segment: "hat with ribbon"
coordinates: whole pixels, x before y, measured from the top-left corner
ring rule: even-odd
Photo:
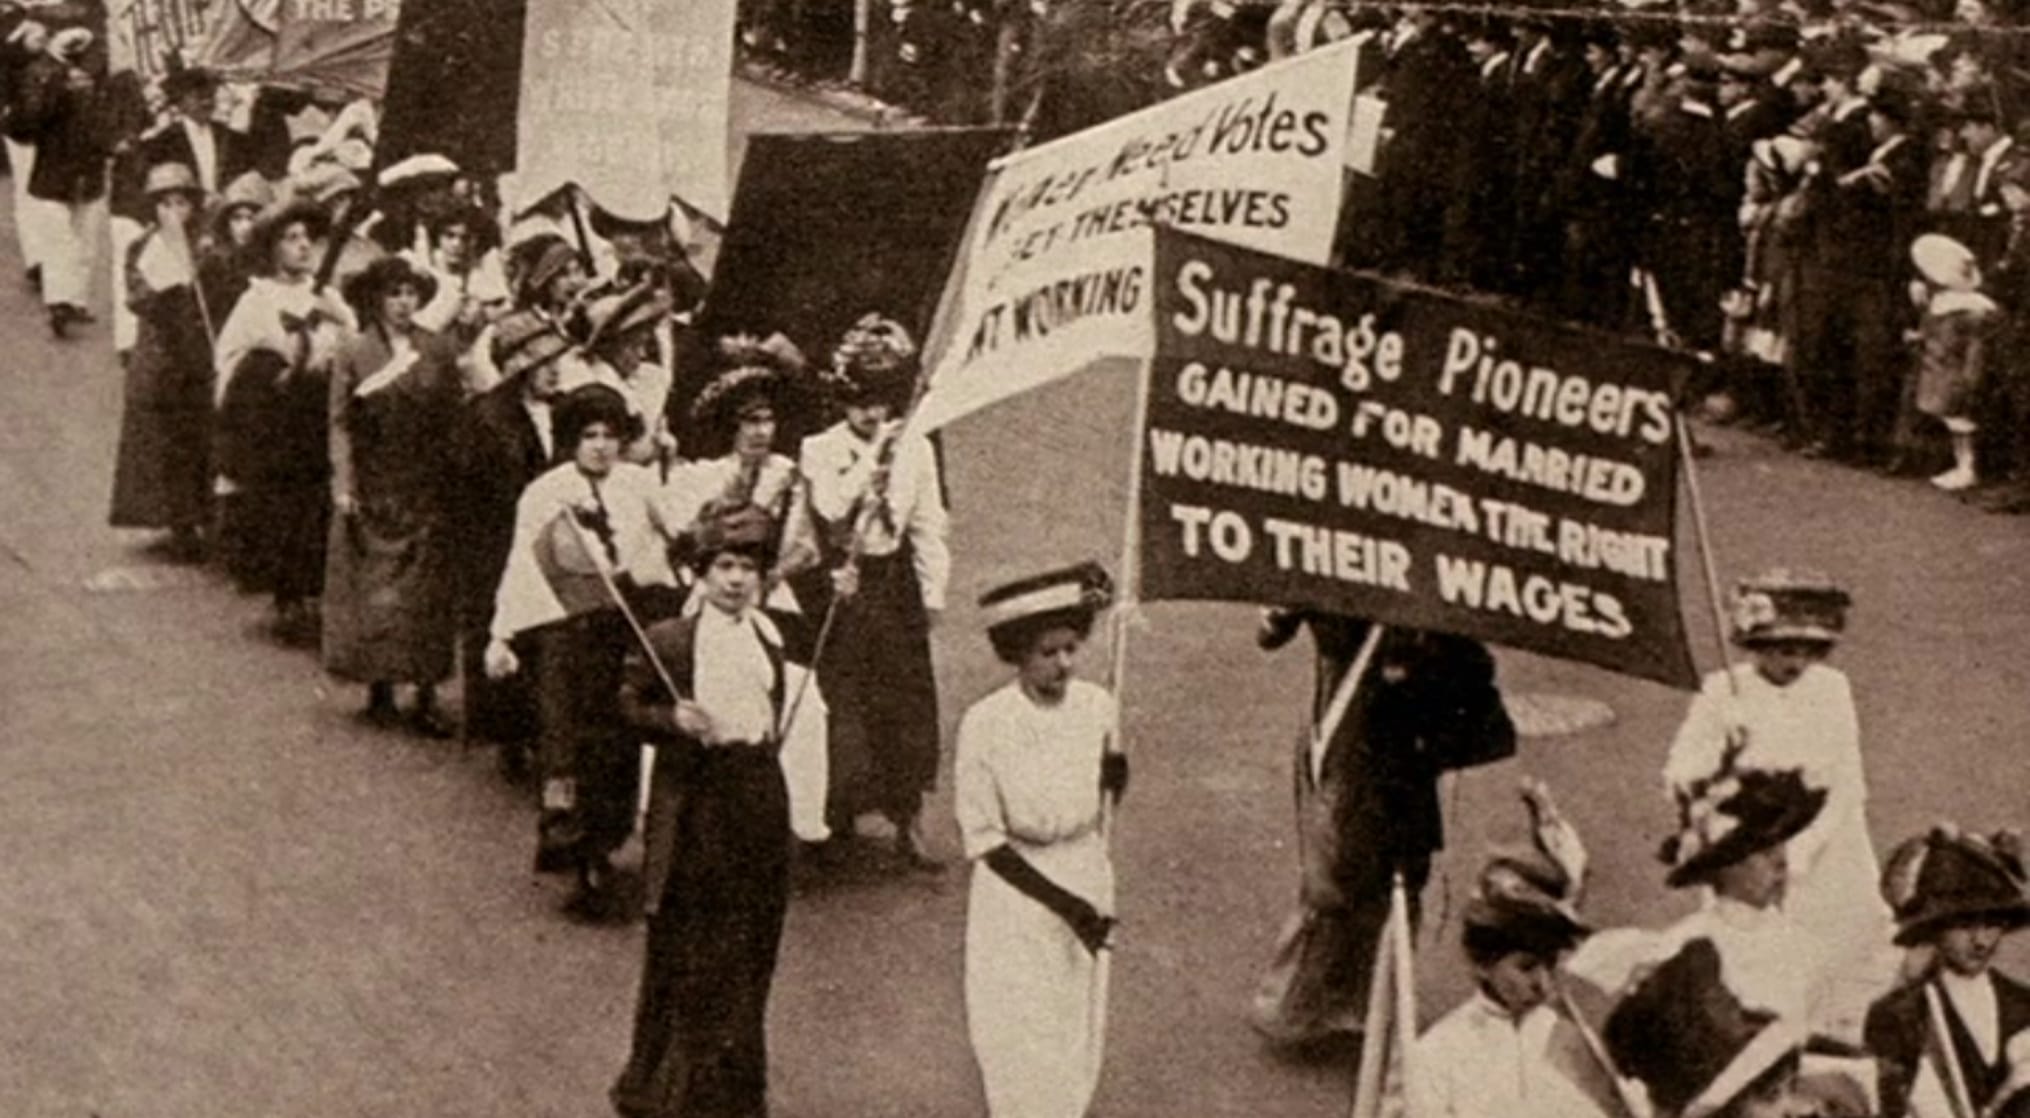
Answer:
[[[493,327],[492,358],[505,381],[551,364],[572,350],[572,343],[552,322],[535,312],[523,310],[504,315]]]
[[[1674,889],[1705,883],[1715,872],[1759,852],[1784,844],[1810,826],[1823,810],[1829,791],[1807,786],[1800,770],[1773,771],[1735,768],[1739,749],[1729,748],[1714,776],[1693,783],[1679,798],[1679,830],[1662,843],[1658,856],[1669,868],[1665,884]]]
[[[1940,824],[1927,833],[1904,841],[1889,855],[1882,879],[1883,894],[1899,921],[1895,944],[1906,947],[1925,942],[1953,923],[1972,920],[1992,921],[2012,930],[2030,924],[2030,897],[2027,893],[2022,836],[2008,830],[1985,836],[1963,832],[1949,824]]]
[[[1657,1112],[1685,1118],[1705,1118],[1721,1112],[1767,1073],[1800,1052],[1804,1037],[1799,1027],[1776,1016],[1747,1008],[1723,983],[1720,953],[1710,939],[1689,940],[1676,954],[1655,968],[1609,1013],[1602,1038],[1617,1068],[1644,1085]]]
[[[982,620],[995,647],[1006,659],[1017,637],[1059,625],[1089,627],[1099,613],[1113,605],[1114,585],[1105,568],[1094,561],[1087,561],[1009,582],[986,592],[979,599]]]
[[[1737,583],[1731,629],[1733,642],[1744,647],[1779,641],[1803,641],[1830,644],[1837,642],[1844,630],[1851,596],[1828,576],[1820,572],[1787,568],[1776,568]]]

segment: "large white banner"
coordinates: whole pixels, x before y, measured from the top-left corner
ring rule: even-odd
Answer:
[[[626,219],[661,220],[673,196],[721,223],[727,218],[728,140],[735,0],[529,0],[517,132],[519,193],[532,200],[572,183],[584,188],[600,207]]]
[[[1099,357],[1148,355],[1153,349],[1148,304],[1153,297],[1151,225],[1169,226],[1309,263],[1327,263],[1341,206],[1358,45],[1349,41],[1234,78],[998,161],[985,184],[925,350],[931,383],[912,424],[924,432],[993,402],[1073,373]]]

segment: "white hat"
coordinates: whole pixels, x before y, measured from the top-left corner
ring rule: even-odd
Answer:
[[[379,187],[385,188],[408,180],[432,176],[456,176],[460,171],[458,164],[438,153],[426,153],[411,156],[383,169],[378,176]]]
[[[53,35],[47,48],[48,52],[62,58],[68,59],[90,47],[94,40],[94,35],[90,30],[80,27],[71,27],[58,32]]]
[[[1948,236],[1933,233],[1919,236],[1912,245],[1910,253],[1913,262],[1920,273],[1933,286],[1953,290],[1975,291],[1979,285],[1978,265],[1973,251],[1962,243]]]

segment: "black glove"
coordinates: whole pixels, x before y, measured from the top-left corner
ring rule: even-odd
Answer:
[[[1089,902],[1052,882],[1011,847],[1002,845],[984,855],[983,862],[1013,888],[1039,903],[1066,922],[1089,952],[1096,953],[1104,945],[1115,923],[1113,918],[1101,915]]]
[[[1103,754],[1100,769],[1100,787],[1103,795],[1110,796],[1117,804],[1124,795],[1129,782],[1129,764],[1127,756],[1121,752],[1108,751]]]

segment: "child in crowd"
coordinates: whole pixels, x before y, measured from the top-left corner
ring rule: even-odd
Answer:
[[[1971,248],[1939,233],[1917,237],[1910,252],[1920,274],[1923,312],[1919,330],[1919,361],[1916,379],[1915,403],[1917,411],[1942,422],[1951,441],[1953,468],[1931,478],[1933,486],[1955,493],[1979,484],[1976,449],[1975,399],[1986,377],[2002,319],[1998,306],[1982,290],[1982,274]]]

